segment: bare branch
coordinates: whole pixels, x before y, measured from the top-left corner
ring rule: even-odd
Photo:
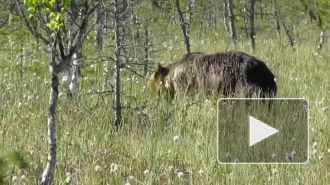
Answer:
[[[30,23],[27,19],[25,14],[20,5],[19,0],[15,0],[16,6],[21,17],[22,17],[24,22],[28,29],[35,38],[40,39],[42,40],[45,45],[49,45],[50,43],[51,42],[44,37],[38,32],[33,28],[31,27]]]

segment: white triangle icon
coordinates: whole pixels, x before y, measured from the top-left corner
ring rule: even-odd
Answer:
[[[278,130],[272,127],[251,116],[249,116],[249,146],[252,146],[257,143],[265,139],[278,132]]]

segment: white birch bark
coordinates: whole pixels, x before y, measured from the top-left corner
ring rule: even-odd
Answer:
[[[255,1],[257,0],[250,0],[250,13],[249,17],[250,21],[250,33],[251,47],[252,51],[255,51],[256,46],[255,45],[255,34],[256,36],[255,29],[254,21],[255,13]]]
[[[50,55],[51,61],[50,67],[51,79],[51,86],[49,99],[48,112],[47,131],[48,129],[48,151],[47,164],[45,169],[42,175],[41,184],[45,185],[50,184],[52,183],[55,169],[56,159],[56,153],[57,149],[56,140],[56,124],[55,120],[56,116],[56,108],[58,96],[58,92],[59,80],[58,76],[59,72],[60,72],[59,67],[56,63],[55,58],[55,46],[52,46],[52,51]]]
[[[229,10],[228,15],[230,19],[230,35],[234,43],[235,45],[237,40],[236,30],[235,21],[235,17],[233,7],[233,0],[225,0],[227,1],[228,9]]]
[[[318,51],[319,53],[322,49],[324,45],[325,41],[325,37],[326,31],[324,30],[322,30],[320,34],[320,40],[318,46]]]

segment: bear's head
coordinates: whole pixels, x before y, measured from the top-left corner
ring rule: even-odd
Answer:
[[[158,63],[157,69],[151,76],[149,80],[149,85],[150,89],[155,90],[159,92],[161,92],[165,89],[165,85],[166,83],[165,78],[168,76],[169,72],[169,68],[161,65],[162,64]]]

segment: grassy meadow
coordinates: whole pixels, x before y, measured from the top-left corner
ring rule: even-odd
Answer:
[[[250,53],[265,61],[276,76],[278,85],[278,98],[307,98],[310,104],[309,147],[310,159],[307,164],[291,165],[221,164],[217,163],[217,100],[221,97],[212,98],[199,94],[194,98],[189,97],[171,102],[165,101],[149,90],[147,85],[148,79],[123,71],[122,76],[122,105],[134,107],[123,110],[123,126],[116,132],[113,126],[113,93],[93,93],[97,91],[108,91],[110,87],[105,84],[106,78],[107,64],[100,62],[91,62],[83,68],[78,90],[74,102],[68,102],[65,97],[65,88],[61,86],[56,118],[57,140],[57,162],[55,176],[55,184],[83,184],[87,185],[112,184],[239,184],[306,184],[310,185],[330,183],[330,129],[329,125],[330,115],[327,107],[330,107],[330,47],[327,42],[321,56],[316,53],[318,33],[301,29],[302,40],[297,40],[295,51],[287,45],[287,39],[283,36],[257,34],[256,42],[257,52],[251,53],[248,40],[242,38],[236,49]],[[47,112],[50,84],[48,58],[40,48],[32,48],[33,38],[24,45],[25,56],[21,58],[11,51],[0,51],[0,142],[0,149],[2,156],[14,151],[20,151],[29,165],[27,169],[21,169],[16,165],[9,165],[5,170],[6,180],[11,184],[35,184],[46,165],[47,153]],[[192,51],[203,51],[209,53],[234,49],[225,31],[214,30],[206,32],[202,35],[192,34]],[[177,36],[156,46],[165,50],[151,60],[153,62],[170,63],[180,58],[185,52],[180,31]],[[18,48],[19,44],[9,42],[7,48]],[[83,53],[85,57],[92,52],[84,48]],[[112,82],[112,76],[108,83]]]

